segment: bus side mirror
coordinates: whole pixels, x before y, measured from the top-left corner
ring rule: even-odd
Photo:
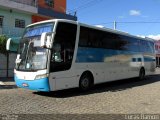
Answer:
[[[10,49],[11,42],[11,38],[10,37],[7,41],[6,46],[6,50],[9,51]]]
[[[41,47],[51,49],[52,47],[53,34],[54,35],[52,32],[48,33],[44,32],[43,34],[42,32],[41,39]]]

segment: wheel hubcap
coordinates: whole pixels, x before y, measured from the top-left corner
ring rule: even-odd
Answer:
[[[82,81],[82,85],[85,89],[86,88],[89,86],[89,80],[86,78],[85,77]]]

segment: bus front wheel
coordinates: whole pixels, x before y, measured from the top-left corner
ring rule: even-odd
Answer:
[[[139,72],[139,79],[142,80],[145,78],[145,69],[143,68],[141,68]]]
[[[80,90],[85,91],[89,90],[91,87],[93,83],[92,82],[92,76],[89,74],[86,73],[82,74],[82,75],[79,82],[79,86]]]

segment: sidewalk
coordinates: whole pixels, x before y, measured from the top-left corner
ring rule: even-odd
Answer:
[[[0,86],[7,85],[15,85],[14,79],[12,78],[0,78]]]
[[[0,85],[5,85],[4,82],[0,81]]]

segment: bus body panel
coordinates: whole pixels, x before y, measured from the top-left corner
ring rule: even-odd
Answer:
[[[35,80],[31,80],[33,81],[29,80],[19,79],[19,78],[15,76],[14,78],[17,86],[23,88],[32,90],[39,91],[49,92],[50,91],[49,82],[48,78],[44,78]]]
[[[17,71],[15,68],[14,70],[14,74],[16,77],[17,75],[19,79],[33,80],[37,77],[35,76],[46,74],[48,74],[48,70],[39,70],[34,72],[30,71]]]
[[[64,71],[58,72],[50,73],[49,80],[51,92],[52,91],[66,89],[71,88],[78,87],[79,83],[78,85],[78,81],[79,77],[77,72],[76,75],[74,70],[66,70],[68,71]]]
[[[39,91],[48,91],[46,92],[50,91],[49,82],[48,77],[44,78],[42,78],[36,79],[36,76],[43,75],[47,73],[47,70],[40,70],[36,72],[34,72],[20,71],[14,70],[14,79],[16,83],[17,86],[22,88],[34,90]]]

